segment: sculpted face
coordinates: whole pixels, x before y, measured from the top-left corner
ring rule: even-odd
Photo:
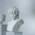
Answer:
[[[10,17],[13,19],[16,17],[17,13],[16,8],[12,8],[11,10],[11,8],[8,10],[9,16]]]
[[[18,19],[19,17],[19,12],[18,8],[13,8],[12,14],[14,19]]]

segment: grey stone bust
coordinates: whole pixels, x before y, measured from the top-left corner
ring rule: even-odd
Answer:
[[[14,25],[12,32],[21,32],[19,31],[20,27],[24,24],[24,22],[21,18],[20,20],[19,13],[19,12],[18,8],[13,8],[13,10],[10,15],[13,15],[12,18],[13,16],[12,20],[16,21],[14,20],[18,20]]]

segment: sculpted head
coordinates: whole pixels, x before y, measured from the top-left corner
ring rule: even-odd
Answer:
[[[10,8],[8,11],[10,17],[12,17],[12,19],[16,19],[19,18],[19,12],[18,8],[14,7],[15,8]]]

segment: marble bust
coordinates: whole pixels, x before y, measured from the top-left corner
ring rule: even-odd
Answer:
[[[24,23],[24,22],[19,16],[19,12],[18,8],[13,7],[15,8],[10,8],[8,11],[8,18],[7,27],[7,31],[10,32],[22,32],[21,27]]]

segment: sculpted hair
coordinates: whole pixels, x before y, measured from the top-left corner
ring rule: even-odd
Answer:
[[[15,18],[15,19],[19,18],[19,12],[18,8],[15,8],[14,14],[16,15]]]

